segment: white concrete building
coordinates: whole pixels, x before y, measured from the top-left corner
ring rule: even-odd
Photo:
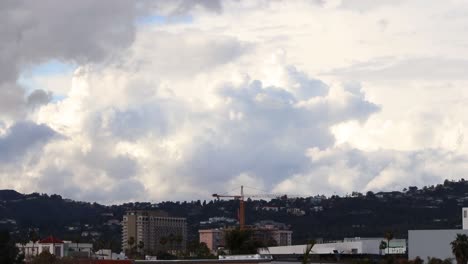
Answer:
[[[455,258],[452,252],[450,243],[455,239],[457,234],[464,234],[468,235],[468,230],[455,230],[409,230],[408,235],[408,241],[409,239],[408,248],[409,246],[408,258],[412,260],[418,257],[426,261],[428,257],[435,257],[440,259]]]
[[[464,207],[466,208],[462,208],[462,229],[467,230],[468,228],[468,208]]]
[[[454,256],[452,252],[450,243],[455,240],[457,234],[464,234],[468,235],[468,208],[462,208],[462,229],[440,230],[408,230],[408,245],[409,249],[408,256],[409,259],[414,259],[418,257],[425,260],[429,257],[433,257],[441,259],[454,258]]]
[[[395,239],[390,241],[390,249],[381,252],[379,248],[381,241],[386,240],[383,238],[345,238],[344,240],[330,243],[325,243],[315,244],[312,250],[312,254],[337,254],[335,253],[344,254],[372,254],[376,255],[389,253],[390,254],[402,254],[406,253],[406,240],[402,239]],[[296,254],[298,255],[303,254],[306,247],[306,245],[295,245],[291,246],[269,247],[266,251],[262,251],[262,253],[276,255],[292,255]]]
[[[24,245],[19,243],[15,245],[20,251],[24,253],[25,257],[28,258],[38,255],[43,252],[48,252],[57,256],[58,257],[70,256],[74,255],[87,256],[91,256],[92,250],[92,244],[88,243],[74,243],[70,241],[63,241],[52,236],[50,236],[35,243],[31,241]]]

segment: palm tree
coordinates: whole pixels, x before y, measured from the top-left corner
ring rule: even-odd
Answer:
[[[176,252],[177,250],[177,254],[179,254],[180,249],[181,251],[183,239],[182,235],[178,234],[179,235],[176,235],[174,239],[176,243],[177,248]]]
[[[144,255],[144,249],[143,251],[144,247],[144,242],[143,241],[139,241],[138,246],[138,248],[141,254]]]
[[[129,237],[128,241],[127,242],[130,248],[132,248],[135,242],[135,238],[133,237]]]
[[[302,264],[308,264],[311,252],[312,252],[312,249],[316,242],[314,241],[310,241],[306,246],[302,260]]]
[[[174,244],[175,238],[174,234],[171,233],[168,237],[169,242],[169,246],[172,251],[174,250]]]
[[[135,238],[131,236],[130,238],[129,236],[127,243],[129,247],[128,250],[129,255],[132,256],[133,256],[134,250]]]
[[[380,256],[382,254],[382,250],[385,250],[387,247],[387,242],[386,242],[382,240],[379,246],[380,252],[379,251]]]
[[[468,260],[468,236],[465,234],[457,234],[456,238],[455,240],[451,242],[452,250],[453,254],[454,254],[458,264],[467,264]]]
[[[393,232],[389,231],[388,230],[385,234],[385,236],[384,236],[387,240],[387,252],[389,255],[390,251],[390,239],[391,241],[394,237]]]
[[[168,240],[167,237],[164,236],[160,238],[159,243],[164,246],[166,243],[167,245]]]
[[[39,236],[38,235],[35,231],[36,230],[31,230],[29,234],[29,236],[30,240],[33,242],[33,252],[36,252],[36,257],[38,253],[38,248],[37,251],[35,245],[38,240],[39,240]]]

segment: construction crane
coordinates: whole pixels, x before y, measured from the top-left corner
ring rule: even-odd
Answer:
[[[213,194],[212,196],[219,199],[222,198],[232,198],[236,200],[239,200],[239,225],[241,230],[245,230],[245,204],[244,206],[245,197],[254,198],[276,198],[281,197],[287,195],[271,194],[259,194],[245,195],[244,192],[244,186],[240,186],[240,195],[231,195],[217,194]],[[297,195],[293,195],[293,197],[298,197],[296,198],[303,197],[298,195]],[[288,197],[290,197],[289,194]]]

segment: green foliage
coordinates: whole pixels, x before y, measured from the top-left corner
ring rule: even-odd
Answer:
[[[250,224],[260,220],[269,219],[291,225],[293,233],[293,244],[305,244],[310,237],[320,237],[326,240],[342,239],[344,237],[352,237],[358,234],[363,237],[379,237],[390,229],[394,231],[395,237],[407,237],[407,230],[416,229],[454,229],[460,222],[460,206],[468,207],[468,201],[458,204],[457,199],[466,197],[468,190],[468,181],[447,181],[441,184],[424,188],[409,186],[405,192],[369,193],[362,195],[357,193],[348,197],[328,197],[320,196],[305,198],[289,199],[256,200],[246,201],[246,222]],[[102,234],[100,238],[83,237],[81,242],[94,242],[98,239],[113,242],[105,247],[117,252],[121,252],[121,228],[117,225],[106,225],[107,221],[113,219],[121,220],[126,210],[144,210],[153,208],[153,204],[144,202],[126,203],[121,205],[105,206],[94,203],[78,202],[62,199],[58,196],[35,193],[25,195],[12,191],[0,190],[0,200],[2,204],[0,214],[3,218],[14,219],[18,225],[0,225],[1,228],[26,232],[32,228],[40,231],[39,238],[51,234],[63,239],[75,241],[74,237],[79,237],[82,231],[96,231]],[[157,206],[171,215],[188,218],[188,238],[193,239],[198,236],[199,222],[215,216],[224,216],[234,218],[239,207],[239,202],[234,200],[216,201],[160,202]],[[299,208],[307,213],[303,216],[295,216],[286,212],[286,208]],[[272,206],[280,208],[278,212],[261,210],[265,206]],[[170,247],[170,242],[166,240],[166,247]],[[179,243],[176,236],[174,244]],[[442,220],[434,222],[434,218]],[[72,230],[68,227],[79,228]]]
[[[387,242],[383,241],[382,240],[379,246],[380,251],[381,250],[385,250],[387,247]]]
[[[434,258],[428,257],[427,264],[452,264],[452,259],[448,258],[443,260],[438,258]]]
[[[176,256],[164,251],[159,251],[156,256],[157,256],[158,261],[159,260],[174,260],[178,258]]]
[[[239,254],[256,254],[259,248],[263,248],[265,246],[261,242],[253,239],[253,235],[252,231],[248,230],[243,230],[235,229],[230,231],[226,232],[225,241],[226,239],[226,247],[230,252],[230,253],[234,255]]]
[[[455,240],[451,242],[452,251],[458,264],[467,264],[468,260],[468,236],[464,234],[457,234],[456,238]]]
[[[23,263],[24,257],[22,254],[19,254],[19,249],[17,249],[15,245],[11,239],[10,240],[10,236],[9,232],[5,231],[0,231],[0,263],[5,264],[18,264]]]
[[[212,254],[211,254],[210,250],[206,244],[206,243],[201,242],[201,243],[195,240],[188,243],[187,248],[188,255],[191,257],[196,257],[194,258],[201,259],[213,258],[216,257]]]
[[[413,262],[413,264],[423,264],[424,261],[419,257],[419,256],[415,258]]]

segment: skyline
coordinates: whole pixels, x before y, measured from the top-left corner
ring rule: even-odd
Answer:
[[[49,0],[40,2],[4,1],[0,6],[0,189],[14,189],[21,192],[56,193],[68,198],[105,203],[146,200],[185,200],[208,199],[212,193],[223,193],[243,184],[276,193],[309,195],[394,190],[400,190],[411,185],[424,186],[464,178],[468,168],[468,146],[465,142],[468,56],[467,19],[468,3],[457,0],[440,2],[416,1],[323,0],[303,1],[66,1]]]

